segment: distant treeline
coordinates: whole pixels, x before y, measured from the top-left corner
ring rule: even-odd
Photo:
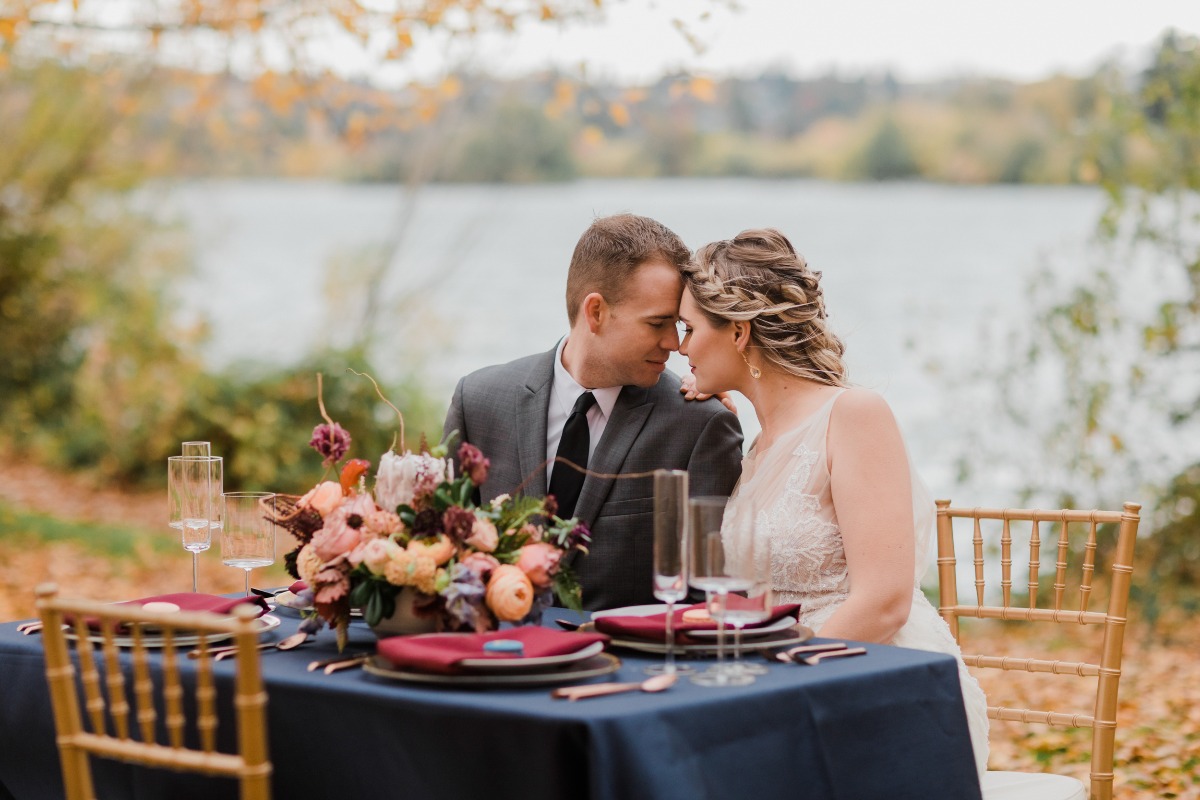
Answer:
[[[155,173],[191,176],[245,175],[337,178],[374,181],[421,180],[491,182],[559,181],[587,177],[737,176],[877,180],[916,178],[951,183],[1072,183],[1093,181],[1095,170],[1084,156],[1080,133],[1097,113],[1093,78],[1055,77],[1031,83],[966,78],[925,84],[900,83],[890,75],[799,79],[777,74],[714,81],[679,75],[639,89],[583,82],[556,73],[503,81],[475,74],[455,75],[439,86],[393,92],[327,79],[309,86],[282,75],[252,80],[163,72],[158,103],[143,108],[142,150]]]

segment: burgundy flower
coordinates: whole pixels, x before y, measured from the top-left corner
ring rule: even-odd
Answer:
[[[445,511],[442,518],[444,532],[456,542],[464,542],[472,535],[476,518],[474,513],[466,509],[456,506],[452,506]]]
[[[464,441],[460,446],[458,453],[458,458],[462,472],[468,475],[473,484],[480,486],[486,481],[490,464],[490,460],[486,458],[478,448]]]
[[[554,517],[558,510],[558,506],[557,501],[554,495],[548,495],[544,498],[543,505],[543,510],[546,517]]]
[[[432,509],[426,509],[416,513],[412,527],[412,535],[415,537],[421,537],[434,536],[443,532],[442,523],[442,516]]]
[[[351,435],[336,422],[331,424],[323,423],[315,427],[309,445],[324,457],[324,465],[328,466],[338,461],[345,456],[349,449],[351,441]]]

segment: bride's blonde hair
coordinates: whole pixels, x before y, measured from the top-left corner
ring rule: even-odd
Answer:
[[[688,287],[700,308],[714,325],[723,327],[734,321],[750,322],[750,346],[759,350],[766,360],[790,374],[832,386],[846,386],[846,370],[842,359],[844,344],[827,326],[823,294],[819,286],[821,273],[809,269],[806,261],[780,231],[770,228],[745,230],[732,239],[714,242],[700,248],[683,271]]]

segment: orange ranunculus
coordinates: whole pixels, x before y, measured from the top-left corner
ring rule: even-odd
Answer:
[[[438,566],[444,565],[456,554],[456,549],[452,540],[444,534],[440,534],[434,539],[425,538],[421,539],[414,539],[408,543],[407,550],[415,556],[426,556],[433,559],[434,563]]]
[[[494,569],[487,587],[485,598],[487,606],[499,620],[514,622],[521,620],[528,614],[532,606],[534,594],[533,587],[529,579],[521,569],[513,565],[500,565]]]

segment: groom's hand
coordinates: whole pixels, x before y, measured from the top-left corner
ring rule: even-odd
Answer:
[[[714,396],[713,395],[697,392],[695,388],[695,379],[693,375],[689,374],[685,374],[681,379],[680,393],[684,394],[686,400],[693,400],[702,401]],[[736,415],[738,412],[737,408],[730,395],[726,392],[719,392],[714,395],[723,405]]]

